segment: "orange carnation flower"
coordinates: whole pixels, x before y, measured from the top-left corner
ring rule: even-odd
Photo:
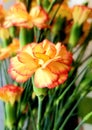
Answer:
[[[32,7],[32,10],[31,8],[30,13],[28,13],[26,8],[24,4],[20,2],[18,2],[12,6],[7,14],[6,18],[5,19],[4,26],[7,27],[14,26],[12,25],[17,26],[31,28],[35,25],[36,26],[40,28],[42,28],[47,24],[43,24],[48,20],[48,16],[44,9],[43,8],[38,6],[34,7]]]
[[[14,79],[19,82],[24,82],[30,78],[34,73],[34,83],[36,87],[41,88],[47,87],[49,88],[53,88],[60,84],[64,83],[66,80],[68,76],[68,73],[71,68],[72,58],[72,54],[66,50],[66,47],[60,43],[57,43],[56,45],[52,43],[46,39],[42,42],[38,44],[39,43],[35,43],[29,44],[22,49],[15,57],[11,58],[11,63],[9,68],[9,72],[13,79]]]
[[[6,102],[10,102],[12,105],[16,102],[14,101],[18,101],[20,98],[22,94],[23,90],[23,88],[21,87],[16,86],[11,84],[4,86],[0,88],[0,99]]]
[[[13,39],[13,41],[10,45],[5,48],[0,48],[0,60],[3,60],[7,58],[16,53],[19,49],[19,43],[18,39]]]
[[[87,20],[88,16],[92,13],[92,9],[86,6],[81,5],[80,7],[80,5],[76,5],[75,7],[74,5],[73,12],[73,17],[74,23],[78,23],[78,25],[81,25],[82,24]]]

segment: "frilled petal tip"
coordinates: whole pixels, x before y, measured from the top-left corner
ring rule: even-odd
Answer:
[[[47,27],[46,22],[48,22],[49,18],[48,13],[40,6],[36,6],[32,8],[30,12],[30,15],[32,19],[32,23],[39,28],[43,28]]]
[[[14,25],[15,26],[20,26],[28,28],[32,28],[33,26],[33,25],[30,21],[30,17],[27,11],[25,4],[24,4],[21,2],[17,2],[12,6],[11,7],[9,11],[8,10],[6,17],[5,18],[4,27],[8,28],[9,27]]]
[[[84,5],[75,5],[73,8],[73,16],[74,22],[79,24],[80,25],[84,23],[87,19],[91,13],[92,12],[92,8],[90,8]]]
[[[24,82],[30,78],[28,77],[31,77],[37,68],[38,66],[37,62],[33,59],[32,58],[29,54],[25,52],[22,52],[20,53],[16,56],[12,58],[11,57],[10,64],[8,71],[12,78],[16,80],[18,82]]]
[[[50,89],[54,88],[59,85],[64,83],[66,80],[68,76],[68,72],[59,74],[58,75],[53,73],[50,71],[48,70],[50,69],[38,69],[35,74],[34,79],[35,86],[39,88],[45,88],[46,87]]]
[[[6,85],[0,88],[0,99],[6,102],[10,102],[12,105],[16,102],[14,101],[18,101],[20,98],[24,89],[22,87],[16,86],[12,84],[7,84],[9,85]]]
[[[21,75],[14,70],[12,70],[14,69],[10,67],[8,70],[8,72],[12,78],[13,79],[17,81],[18,82],[26,82],[30,77],[29,76],[25,76]]]

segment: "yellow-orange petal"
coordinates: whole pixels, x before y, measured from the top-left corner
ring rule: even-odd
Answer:
[[[18,39],[16,39],[14,38],[12,43],[8,46],[5,48],[0,48],[0,60],[3,60],[9,57],[13,54],[14,54],[18,51],[19,47],[19,43]]]
[[[60,61],[55,61],[50,63],[47,65],[47,66],[50,71],[56,74],[60,74],[68,72],[70,70],[70,66],[67,65],[63,63],[58,62]]]
[[[50,41],[46,39],[44,41],[43,39],[42,45],[45,51],[45,54],[49,56],[51,58],[52,58],[56,55],[56,51],[57,51],[54,44]]]
[[[33,48],[34,56],[36,52],[37,53],[40,53],[45,55],[49,57],[49,58],[53,58],[56,54],[56,50],[55,45],[51,42],[48,40],[46,39],[44,40]]]
[[[63,74],[59,75],[58,82],[58,84],[62,84],[66,81],[68,77],[68,73],[61,73]]]
[[[23,47],[21,51],[24,52],[28,53],[31,57],[35,58],[33,52],[33,48],[38,45],[38,44],[34,42],[32,43],[27,45]]]
[[[61,56],[61,62],[66,64],[69,65],[72,63],[73,58],[72,57],[72,53],[68,51],[67,50],[65,46],[63,46],[65,45],[59,46],[59,50],[57,46],[56,45],[57,50],[57,56]]]
[[[10,63],[11,61],[10,67],[14,69],[12,70],[14,70],[18,73],[23,76],[30,76],[31,78],[31,75],[35,72],[35,68],[36,69],[33,65],[32,68],[30,64],[24,64],[19,61],[17,57],[18,56],[11,58]]]
[[[41,7],[39,6],[35,6],[37,7],[33,7],[30,12],[31,20],[32,18],[32,23],[39,28],[43,28],[47,25],[44,23],[48,21],[48,15],[45,10]]]
[[[6,102],[10,102],[12,105],[16,102],[14,101],[18,101],[20,98],[22,94],[23,90],[23,88],[21,87],[16,86],[11,84],[7,85],[6,85],[0,88],[0,99]]]
[[[58,76],[59,75],[56,75],[47,69],[48,68],[43,69],[39,68],[35,73],[34,78],[34,82],[36,87],[40,88],[44,88],[45,87],[49,88],[50,85],[54,83],[52,82],[55,82],[57,80]]]
[[[7,16],[5,18],[4,27],[9,27],[13,25],[16,26],[30,27],[34,27],[33,26],[32,22],[30,22],[30,18],[31,20],[30,16],[27,11],[25,6],[22,2],[18,2],[14,4],[7,13]]]
[[[17,81],[18,82],[23,82],[27,81],[30,77],[29,76],[25,76],[21,75],[11,68],[10,69],[9,67],[8,72],[12,78],[13,79]]]
[[[29,54],[26,52],[20,52],[17,56],[18,60],[22,63],[28,65],[30,64],[30,68],[33,68],[31,69],[36,68],[37,68],[38,64],[38,60],[34,58]]]
[[[39,53],[34,53],[34,56],[40,60],[40,58],[43,62],[41,63],[43,63],[50,59],[47,55]]]
[[[73,17],[74,23],[79,23],[77,24],[82,25],[87,19],[91,13],[92,12],[92,8],[86,7],[88,6],[80,5],[75,5],[73,9]]]

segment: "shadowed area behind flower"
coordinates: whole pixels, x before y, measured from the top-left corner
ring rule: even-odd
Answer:
[[[73,8],[68,5],[69,0],[18,0],[12,1],[10,0],[6,2],[2,0],[0,7],[0,85],[2,86],[0,89],[0,99],[4,101],[5,117],[5,130],[20,130],[24,129],[31,130],[75,130],[78,125],[78,105],[83,98],[92,90],[92,79],[91,77],[92,73],[91,69],[92,57],[92,53],[91,53],[85,57],[86,51],[88,49],[89,43],[92,39],[92,9],[88,7],[88,3],[83,3],[83,5],[75,5]],[[27,121],[27,128],[24,128],[25,121]],[[7,5],[11,2],[11,5]],[[31,125],[31,128],[28,127]]]

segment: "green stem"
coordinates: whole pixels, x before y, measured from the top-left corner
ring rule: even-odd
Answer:
[[[75,82],[82,73],[83,75],[83,72],[87,70],[87,67],[83,68],[83,69],[75,78],[70,84],[69,86],[68,84],[68,86],[61,95],[62,96],[58,96],[60,97],[56,100],[56,104],[58,104],[58,102],[59,102],[63,99],[65,95]],[[77,87],[74,92],[74,94],[77,92],[78,88],[79,87]]]
[[[17,27],[13,26],[9,28],[9,32],[11,37],[14,38],[16,37],[16,28]]]
[[[53,0],[50,5],[47,12],[49,13],[51,10],[56,1],[57,0]]]
[[[37,130],[41,130],[41,120],[42,108],[42,103],[43,99],[39,97],[38,98],[38,112],[37,125]]]
[[[62,110],[59,111],[60,115],[61,115],[57,120],[57,121],[54,126],[54,130],[58,129],[59,126],[61,122],[61,120],[65,112],[70,106],[74,101],[78,95],[79,94],[78,91],[79,86],[77,86],[74,91],[73,93],[69,98],[67,102],[63,107]],[[62,100],[64,96],[67,91],[66,92],[67,88],[62,94],[63,95],[59,96],[61,97],[56,100],[56,105],[58,105],[61,100]],[[82,71],[83,73],[84,68]],[[76,79],[75,77],[74,81]]]
[[[34,115],[32,111],[30,103],[28,104],[29,106],[29,113],[28,114],[30,119],[31,116],[32,126],[33,130],[36,130],[36,125],[34,120],[34,118],[35,120]]]
[[[49,22],[49,24],[50,26],[53,21],[57,13],[61,6],[60,4],[59,4],[52,17]]]
[[[64,128],[64,127],[69,119],[76,108],[81,100],[82,100],[84,96],[81,96],[76,103],[66,118],[61,126],[59,130],[63,130]]]
[[[91,117],[92,117],[92,112],[91,112],[87,114],[80,123],[74,130],[79,130],[80,127]]]
[[[8,40],[6,39],[2,39],[3,42],[2,47],[5,48],[8,46]]]
[[[5,122],[6,128],[8,128],[10,130],[15,130],[17,126],[16,125],[16,118],[17,120],[16,113],[16,103],[13,105],[12,105],[9,103],[5,103]]]
[[[22,27],[20,29],[19,38],[20,44],[20,48],[21,48],[27,44],[27,29]]]

